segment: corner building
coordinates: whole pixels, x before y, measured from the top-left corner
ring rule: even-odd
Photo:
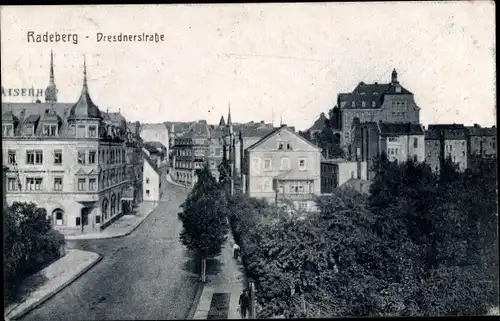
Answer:
[[[111,119],[107,113],[101,112],[91,99],[87,84],[85,61],[82,91],[77,102],[73,104],[57,103],[55,90],[50,91],[45,103],[2,103],[2,121],[3,133],[2,140],[3,162],[9,168],[6,174],[7,184],[7,202],[11,204],[16,201],[36,203],[38,207],[45,208],[55,229],[65,233],[82,233],[102,230],[122,214],[121,197],[130,186],[130,175],[127,171],[126,152],[127,144],[138,141],[136,134],[130,132],[123,117]],[[51,63],[51,81],[48,88],[55,88],[53,77],[53,67]]]

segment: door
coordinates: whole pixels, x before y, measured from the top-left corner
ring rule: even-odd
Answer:
[[[90,229],[89,220],[89,216],[91,209],[91,208],[84,207],[81,211],[81,216],[82,232],[85,232],[89,230]]]

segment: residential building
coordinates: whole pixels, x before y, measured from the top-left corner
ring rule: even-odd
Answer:
[[[375,174],[372,170],[374,158],[385,153],[390,161],[404,162],[410,159],[420,162],[425,161],[425,133],[422,125],[413,123],[387,123],[381,121],[364,123],[355,125],[355,129],[353,143],[356,153],[356,158],[365,164],[359,170],[368,172],[368,179],[372,179]]]
[[[170,137],[168,129],[167,124],[163,123],[141,123],[140,134],[141,138],[146,142],[157,142],[160,144],[154,143],[153,144],[164,146],[162,148],[166,149],[164,159],[161,161],[167,163],[168,159],[170,144]]]
[[[37,206],[45,209],[50,217],[54,227],[62,232],[74,233],[101,230],[122,214],[121,198],[129,183],[129,178],[126,174],[126,145],[129,138],[126,123],[101,111],[91,99],[88,86],[86,65],[84,60],[82,91],[76,103],[58,103],[55,88],[53,62],[51,56],[50,79],[45,103],[2,103],[2,139],[3,163],[9,167],[7,174],[7,202],[35,202]]]
[[[496,142],[497,130],[495,125],[490,128],[486,127],[482,127],[477,124],[472,125],[474,126],[466,127],[467,131],[468,139],[468,152],[470,156],[477,156],[481,158],[491,158],[496,157],[497,150],[496,146]]]
[[[326,159],[322,158],[321,163],[321,193],[324,194],[333,192],[333,190],[343,185],[351,179],[367,180],[367,173],[366,162],[360,162],[360,163],[343,159]]]
[[[263,198],[273,203],[292,204],[296,208],[303,211],[315,211],[315,196],[320,194],[320,162],[321,152],[319,148],[290,129],[285,124],[278,128],[245,150],[244,174],[245,190],[250,197]]]
[[[204,119],[192,124],[192,125],[186,133],[180,137],[176,138],[173,149],[174,153],[173,158],[173,167],[172,176],[175,181],[193,187],[197,180],[195,173],[196,170],[202,168],[206,162],[209,151],[210,127]]]
[[[143,168],[143,201],[159,201],[162,195],[161,192],[161,177],[160,172],[158,168],[158,164],[144,151],[143,160],[144,163]]]
[[[428,126],[428,128],[425,133],[425,141],[426,161],[435,173],[439,173],[442,160],[449,158],[455,163],[456,163],[461,171],[465,170],[468,166],[468,135],[467,128],[462,124],[433,124]]]
[[[386,84],[367,84],[360,82],[356,88],[350,93],[342,93],[338,95],[337,104],[339,110],[335,111],[335,107],[332,122],[341,128],[333,128],[338,130],[338,137],[344,150],[350,157],[354,157],[355,152],[352,147],[353,141],[353,128],[356,123],[377,122],[381,121],[389,123],[408,123],[419,124],[420,107],[415,102],[414,95],[400,84],[396,70],[394,69],[391,76],[391,82]]]
[[[126,212],[132,210],[133,206],[141,202],[143,194],[143,153],[144,143],[139,135],[140,131],[140,124],[137,120],[135,123],[130,123],[127,125],[126,156],[127,169],[126,169],[128,180],[128,186],[122,197],[122,202],[125,206]]]

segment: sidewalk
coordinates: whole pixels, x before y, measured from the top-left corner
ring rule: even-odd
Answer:
[[[220,271],[215,275],[207,275],[207,281],[205,284],[194,314],[193,319],[207,319],[212,301],[213,293],[225,293],[229,295],[229,307],[227,317],[227,319],[241,319],[239,311],[239,297],[244,287],[245,283],[244,268],[239,259],[237,263],[232,254],[232,246],[234,242],[231,231],[229,233],[228,239],[225,246],[222,250],[221,255],[217,258],[221,264]]]
[[[20,288],[21,297],[18,302],[11,304],[4,309],[4,315],[6,320],[12,320],[23,316],[30,311],[37,307],[67,286],[99,262],[102,258],[99,254],[91,252],[78,250],[67,250],[66,255],[56,261],[40,271],[24,280]]]
[[[66,240],[98,239],[105,239],[121,237],[131,234],[151,213],[154,209],[158,206],[159,202],[144,201],[139,204],[136,210],[137,214],[125,214],[102,231],[100,232],[81,234],[70,234],[64,236]]]

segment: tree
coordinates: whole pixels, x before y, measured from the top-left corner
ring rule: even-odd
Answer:
[[[183,204],[183,213],[180,217],[183,223],[183,228],[180,234],[180,238],[182,242],[187,248],[196,252],[200,257],[202,269],[201,274],[201,281],[205,282],[206,259],[220,254],[222,248],[226,241],[228,229],[227,218],[227,208],[228,204],[225,192],[221,186],[211,174],[207,165],[202,169],[197,171],[198,180],[194,187]]]

